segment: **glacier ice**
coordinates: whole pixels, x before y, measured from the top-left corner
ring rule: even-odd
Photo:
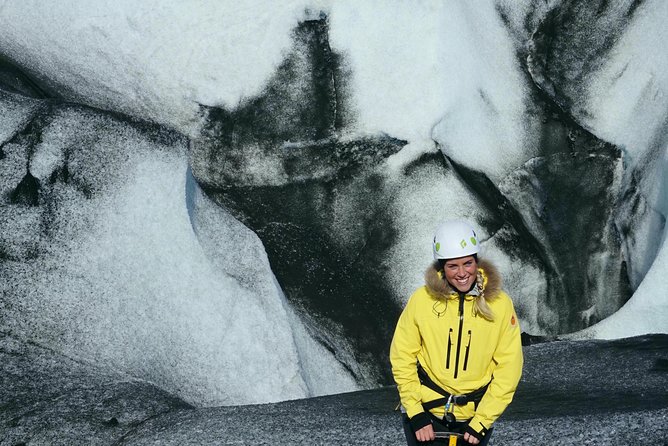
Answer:
[[[51,7],[53,20],[45,20],[37,2],[4,2],[0,8],[0,156],[2,196],[0,267],[5,295],[2,327],[72,355],[115,366],[153,381],[201,405],[275,400],[376,385],[388,371],[383,359],[394,316],[430,261],[426,243],[432,227],[445,216],[470,218],[480,224],[486,255],[499,265],[527,332],[564,333],[602,321],[577,336],[611,337],[667,331],[665,294],[666,136],[666,58],[660,51],[668,8],[660,1],[605,3],[478,1],[465,4],[299,1],[277,4],[257,0],[242,7],[211,1],[181,4],[150,1],[137,5],[125,0],[91,9],[86,1],[71,1]],[[251,384],[267,366],[281,369],[271,380],[251,390]],[[573,249],[585,244],[586,256],[569,265]],[[262,342],[246,343],[254,333],[262,333]],[[221,350],[221,339],[235,344]]]

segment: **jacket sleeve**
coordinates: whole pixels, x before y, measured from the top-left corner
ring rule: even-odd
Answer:
[[[398,321],[390,348],[390,359],[394,379],[397,384],[401,403],[410,419],[424,412],[421,401],[421,385],[417,373],[417,356],[421,348],[421,336],[415,318],[416,299],[414,294],[409,300]]]
[[[502,314],[500,333],[497,347],[493,356],[493,360],[496,365],[493,374],[493,378],[487,391],[483,397],[469,426],[477,432],[485,433],[503,412],[512,400],[521,376],[523,364],[523,358],[519,322],[510,299],[506,296],[508,304],[504,308]]]

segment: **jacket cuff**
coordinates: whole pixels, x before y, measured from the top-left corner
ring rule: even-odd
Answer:
[[[474,417],[469,423],[464,431],[477,438],[480,441],[485,438],[488,432],[488,428],[485,426],[478,420]]]
[[[416,432],[422,428],[431,424],[431,420],[428,414],[424,412],[420,412],[408,420],[414,432]]]

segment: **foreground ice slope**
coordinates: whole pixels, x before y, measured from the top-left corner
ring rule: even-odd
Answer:
[[[1,329],[74,357],[107,365],[148,380],[198,405],[274,401],[356,389],[354,382],[327,350],[314,343],[287,306],[270,272],[263,247],[255,235],[208,200],[189,177],[184,141],[179,135],[152,131],[86,108],[53,105],[44,101],[31,101],[25,107],[41,106],[40,110],[6,134],[2,146],[2,195],[10,198],[2,206],[2,312],[0,322]],[[2,104],[17,106],[23,99],[2,92]]]

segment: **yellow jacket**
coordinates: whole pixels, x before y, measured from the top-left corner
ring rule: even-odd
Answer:
[[[523,364],[519,324],[511,299],[501,288],[501,280],[495,268],[488,262],[480,261],[478,265],[478,283],[482,282],[482,290],[474,291],[464,296],[463,315],[460,321],[459,309],[460,295],[448,285],[436,262],[427,271],[425,277],[426,285],[418,289],[410,298],[398,321],[390,349],[390,357],[394,378],[397,384],[402,404],[409,418],[425,411],[421,404],[443,396],[420,384],[417,373],[418,361],[433,381],[446,391],[456,395],[469,393],[491,383],[476,410],[473,402],[454,408],[454,414],[458,421],[472,419],[469,424],[477,432],[490,428],[511,401],[520,378]],[[484,299],[493,314],[493,321],[487,320],[475,310],[474,299]],[[445,407],[441,406],[431,410],[434,415],[443,417]]]

